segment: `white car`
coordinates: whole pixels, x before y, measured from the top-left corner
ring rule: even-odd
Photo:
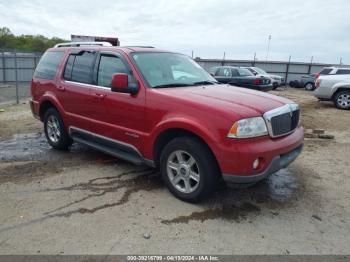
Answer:
[[[340,109],[350,109],[350,75],[322,75],[317,78],[315,86],[316,88],[313,93],[319,100],[326,101],[333,101],[336,107]]]
[[[259,75],[263,76],[268,77],[270,78],[273,86],[273,89],[277,89],[276,88],[285,84],[285,80],[284,77],[278,76],[280,75],[275,75],[267,73],[267,72],[260,68],[256,67],[246,67],[246,69],[247,69],[253,73],[255,75]]]

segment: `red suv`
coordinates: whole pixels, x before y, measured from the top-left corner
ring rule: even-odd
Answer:
[[[159,50],[149,47],[111,47],[87,45],[79,45],[75,47],[69,46],[50,48],[43,56],[35,71],[31,86],[32,99],[30,104],[34,116],[42,121],[48,142],[55,149],[68,149],[73,141],[82,143],[111,155],[139,165],[145,164],[159,169],[165,183],[173,194],[182,200],[194,202],[202,199],[210,193],[221,179],[228,183],[244,183],[249,184],[257,182],[291,163],[301,153],[303,142],[303,131],[299,123],[300,110],[298,105],[289,100],[269,94],[218,83],[214,78],[189,57],[181,54]]]

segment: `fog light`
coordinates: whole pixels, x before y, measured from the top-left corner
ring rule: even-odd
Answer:
[[[255,169],[256,170],[258,168],[260,161],[258,157],[255,161],[254,159],[253,165],[253,169]]]

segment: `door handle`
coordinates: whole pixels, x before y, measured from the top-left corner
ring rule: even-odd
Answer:
[[[106,96],[104,94],[94,93],[93,92],[93,96],[98,99],[100,100],[104,98]]]

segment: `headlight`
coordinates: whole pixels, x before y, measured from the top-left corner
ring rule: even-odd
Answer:
[[[234,123],[230,130],[229,131],[227,137],[232,138],[245,138],[256,137],[261,136],[269,134],[268,133],[265,121],[262,117],[252,117],[254,118],[249,118],[240,120]]]
[[[278,77],[272,77],[272,79],[276,80],[280,80],[282,78]]]

